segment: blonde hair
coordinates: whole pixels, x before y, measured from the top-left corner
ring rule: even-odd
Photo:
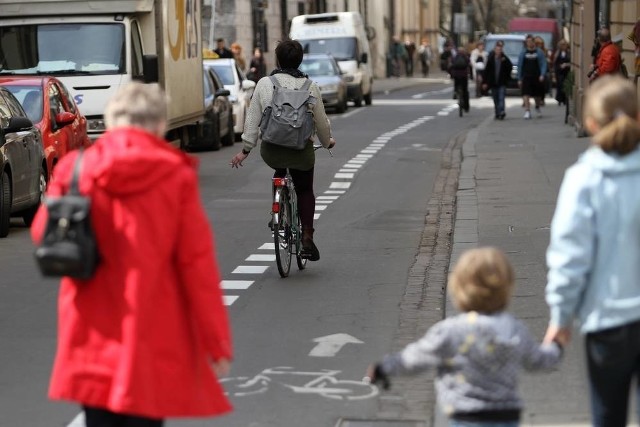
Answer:
[[[139,127],[154,133],[158,131],[159,126],[167,121],[167,101],[165,93],[158,84],[145,84],[137,82],[131,82],[118,91],[115,96],[111,98],[106,107],[105,114],[105,124],[108,129],[128,126]]]
[[[514,271],[506,255],[501,251],[492,247],[486,247],[466,251],[460,258],[449,277],[449,292],[453,299],[455,305],[462,311],[476,311],[486,313],[491,313],[503,310],[508,304],[514,284]]]
[[[637,120],[638,112],[638,102],[636,98],[635,86],[624,78],[616,76],[603,76],[595,81],[587,91],[584,117],[594,120],[600,129],[592,138],[592,142],[606,152],[612,152],[622,155],[628,154],[637,148],[640,141],[640,124]]]

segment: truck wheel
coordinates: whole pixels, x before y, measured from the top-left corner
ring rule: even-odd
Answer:
[[[233,122],[233,118],[232,114],[229,114],[228,124],[227,128],[228,128],[227,134],[222,138],[222,145],[225,146],[231,146],[234,144],[235,134],[234,136]]]
[[[6,237],[9,233],[11,209],[12,202],[11,197],[11,183],[7,172],[3,171],[0,177],[0,238]]]

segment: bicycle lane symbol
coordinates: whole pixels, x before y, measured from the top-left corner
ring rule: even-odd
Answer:
[[[220,379],[228,396],[241,397],[262,394],[267,392],[271,383],[281,385],[297,394],[315,395],[331,399],[352,401],[369,399],[378,395],[378,388],[374,385],[359,381],[338,379],[337,375],[342,371],[332,370],[323,370],[316,372],[295,371],[293,367],[275,367],[265,369],[253,377],[233,377]]]

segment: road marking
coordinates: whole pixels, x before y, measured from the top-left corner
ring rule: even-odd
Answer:
[[[255,281],[235,280],[222,280],[221,284],[221,288],[227,290],[245,290],[249,288],[254,282]]]
[[[346,192],[347,191],[335,190],[327,190],[323,193],[326,194],[345,194]]]
[[[448,111],[441,111],[437,113],[439,117],[440,116],[448,116],[450,112]]]
[[[265,272],[268,268],[268,266],[245,266],[241,265],[241,266],[236,267],[236,269],[232,271],[232,274],[261,274]]]
[[[352,173],[337,173],[334,175],[334,179],[352,179],[354,178],[354,174]]]
[[[315,357],[334,357],[345,345],[350,343],[355,344],[363,344],[363,342],[352,336],[344,333],[335,334],[316,338],[311,341],[318,343],[310,352],[308,356]]]
[[[257,249],[261,250],[275,250],[275,244],[273,243],[265,243]]]
[[[441,105],[450,103],[452,101],[449,99],[430,99],[432,100],[416,99],[377,99],[379,100],[374,100],[373,105],[376,106],[426,106]]]
[[[253,254],[251,255],[244,260],[247,261],[260,261],[271,262],[276,260],[276,258],[275,254]]]
[[[340,197],[338,196],[319,196],[318,195],[317,200],[336,200]]]
[[[321,214],[319,213],[315,213],[314,216],[314,220],[315,220],[319,219]]]
[[[315,208],[316,211],[322,211],[326,210],[327,206],[328,205],[316,205]]]
[[[350,163],[361,164],[361,165],[366,163],[367,161],[367,159],[362,159],[354,158],[348,161],[348,163]]]
[[[359,171],[356,169],[347,168],[343,168],[338,171],[338,172],[343,173],[356,173]]]
[[[351,111],[344,113],[338,116],[335,117],[337,118],[348,118],[362,111],[364,111],[364,109],[360,108],[362,109],[355,109]]]
[[[223,303],[225,306],[229,306],[233,304],[239,297],[240,296],[232,295],[223,295]]]
[[[373,157],[373,155],[371,154],[358,154],[354,157],[362,159],[369,159]]]
[[[358,169],[362,167],[362,164],[360,163],[354,163],[348,162],[342,167],[345,168],[353,168]]]
[[[362,152],[360,153],[367,154],[376,154],[378,150],[370,149],[364,149],[360,151]]]
[[[330,188],[333,189],[347,189],[350,187],[351,183],[349,182],[333,182],[330,184]]]
[[[84,412],[80,412],[66,427],[85,427],[85,421]]]

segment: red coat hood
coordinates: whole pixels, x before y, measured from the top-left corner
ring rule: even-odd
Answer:
[[[175,167],[185,164],[195,168],[198,162],[172,146],[166,141],[143,129],[131,127],[110,130],[95,142],[91,150],[87,152],[88,162],[91,166],[91,171],[82,172],[91,176],[95,185],[112,194],[130,194],[142,192],[162,182],[164,178],[170,175]]]

